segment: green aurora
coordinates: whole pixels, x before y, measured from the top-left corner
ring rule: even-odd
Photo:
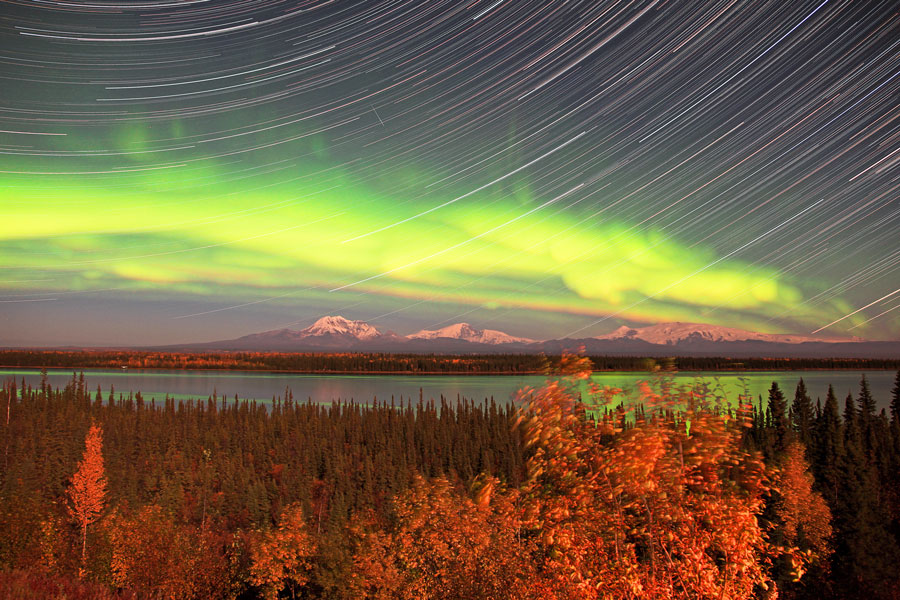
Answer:
[[[15,180],[4,199],[16,227],[3,229],[0,256],[7,281],[2,284],[9,297],[54,297],[63,302],[67,293],[185,301],[194,308],[171,312],[171,317],[200,321],[216,313],[249,310],[263,305],[287,319],[301,306],[366,307],[365,314],[416,312],[421,300],[442,308],[424,319],[478,307],[483,317],[524,333],[553,335],[549,327],[529,329],[510,323],[525,314],[537,322],[564,328],[614,315],[603,331],[620,322],[703,321],[766,331],[784,329],[771,315],[786,315],[785,320],[806,328],[853,310],[839,298],[815,311],[804,309],[801,287],[774,268],[754,266],[738,259],[721,260],[709,247],[689,245],[660,231],[615,221],[585,222],[555,203],[542,208],[523,193],[489,195],[476,205],[457,203],[416,218],[422,209],[353,182],[351,176],[336,174],[239,192],[223,184],[198,192],[168,175],[118,177],[119,187],[91,186],[58,176],[34,176]],[[865,321],[861,313],[849,325]],[[434,205],[452,199],[435,198]]]
[[[150,345],[226,339],[279,327],[304,327],[322,315],[339,314],[403,334],[462,321],[536,339],[599,336],[619,326],[684,321],[830,338],[900,339],[900,267],[896,98],[900,90],[894,11],[865,3],[730,4],[722,9],[675,3],[533,2],[311,3],[222,1],[211,3],[10,3],[0,21],[0,345]]]

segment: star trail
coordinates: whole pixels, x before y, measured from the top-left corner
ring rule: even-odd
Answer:
[[[736,2],[483,0],[370,2],[259,0],[103,2],[9,0],[0,7],[0,244],[0,345],[147,344],[222,339],[340,314],[402,333],[437,327],[462,315],[475,324],[533,338],[600,335],[618,327],[679,320],[836,338],[899,339],[900,242],[900,14],[887,2]]]

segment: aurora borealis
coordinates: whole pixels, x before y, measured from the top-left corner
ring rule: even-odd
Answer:
[[[0,12],[0,314],[0,345],[154,344],[223,339],[266,329],[309,324],[324,314],[340,314],[404,334],[462,320],[532,338],[599,335],[624,324],[693,321],[764,331],[889,340],[900,339],[900,17],[888,2],[627,2],[519,0],[340,2],[260,0],[8,1]]]

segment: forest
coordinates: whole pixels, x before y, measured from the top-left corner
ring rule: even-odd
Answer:
[[[230,352],[189,353],[121,350],[0,350],[0,367],[64,368],[143,368],[164,369],[285,371],[303,373],[377,373],[462,374],[541,374],[558,366],[558,358],[535,354],[446,355],[442,354]],[[755,370],[850,369],[863,370],[900,368],[900,359],[799,358],[752,358],[702,357],[649,358],[638,356],[588,356],[593,371],[652,371],[660,368],[692,371],[715,370]]]
[[[288,393],[269,404],[212,397],[188,401],[146,402],[140,393],[118,394],[96,388],[81,373],[60,389],[7,380],[1,392],[3,467],[0,477],[0,590],[5,598],[460,598],[464,599],[807,598],[900,599],[900,370],[894,385],[889,410],[879,410],[863,377],[857,395],[813,401],[801,380],[796,390],[769,389],[768,398],[742,398],[730,405],[674,386],[664,372],[642,384],[639,404],[623,405],[618,388],[596,387],[587,378],[596,363],[575,355],[552,360],[545,386],[523,392],[521,405],[419,398],[418,402],[322,405],[295,401]]]

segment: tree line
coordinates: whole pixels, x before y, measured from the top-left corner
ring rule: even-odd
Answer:
[[[259,370],[322,373],[539,374],[559,367],[558,357],[533,354],[445,355],[441,354],[339,353],[224,352],[195,353],[117,350],[0,350],[0,366],[48,368],[130,368],[222,370]],[[696,370],[723,370],[882,369],[900,369],[900,360],[892,359],[802,358],[757,358],[695,357],[650,358],[638,356],[588,356],[593,371],[652,371],[661,369]]]
[[[565,355],[555,361],[557,376],[523,395],[524,407],[442,399],[366,405],[295,402],[288,391],[269,405],[211,397],[198,401],[146,402],[139,393],[125,395],[91,389],[82,374],[58,389],[6,382],[0,395],[4,459],[0,492],[0,587],[8,597],[133,598],[813,598],[897,598],[900,530],[900,371],[888,411],[878,411],[864,378],[858,394],[839,404],[832,390],[823,403],[813,403],[801,381],[790,402],[774,383],[767,399],[744,398],[733,406],[662,380],[641,386],[639,404],[622,404],[619,390],[590,383],[591,362]]]

